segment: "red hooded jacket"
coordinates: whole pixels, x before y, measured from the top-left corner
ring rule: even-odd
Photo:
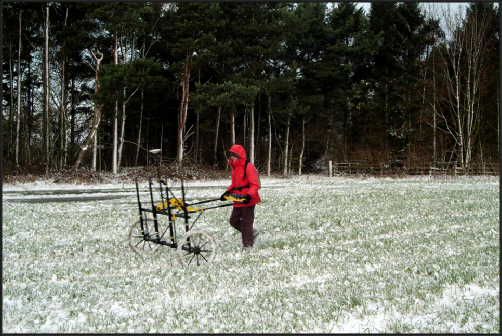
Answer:
[[[246,196],[248,193],[251,197],[250,203],[246,204],[239,203],[234,205],[234,207],[245,207],[252,206],[262,201],[258,193],[258,189],[260,188],[257,171],[253,163],[249,162],[246,168],[246,177],[244,177],[244,168],[247,157],[244,148],[240,145],[233,145],[230,150],[240,156],[240,158],[234,162],[230,158],[229,163],[232,170],[232,182],[228,189],[229,192]],[[249,184],[249,187],[241,190],[234,190],[232,189],[244,187]]]

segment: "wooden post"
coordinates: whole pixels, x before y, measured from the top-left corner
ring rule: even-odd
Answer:
[[[332,177],[332,162],[330,159],[329,164],[329,177]]]

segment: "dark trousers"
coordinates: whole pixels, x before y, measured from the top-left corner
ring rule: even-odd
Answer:
[[[245,247],[253,246],[253,229],[254,215],[255,205],[247,207],[234,207],[231,215],[229,221],[232,227],[241,232],[242,236],[242,242]]]

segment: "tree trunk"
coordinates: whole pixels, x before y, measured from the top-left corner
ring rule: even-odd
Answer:
[[[290,121],[290,116],[288,116],[286,128],[285,132],[284,149],[284,161],[283,174],[284,176],[288,176],[288,151],[289,141]]]
[[[260,97],[258,94],[258,102],[257,117],[258,119],[256,123],[256,132],[254,138],[256,139],[255,144],[255,152],[254,157],[255,161],[259,162],[260,157],[259,156],[260,152],[259,148],[260,144],[260,132],[261,116],[262,114],[260,112]]]
[[[417,137],[421,140],[423,138],[422,133],[423,111],[426,105],[425,103],[426,97],[426,91],[427,71],[427,67],[424,67],[423,88],[422,103],[422,107],[420,108],[419,123],[419,137]],[[419,157],[421,157],[422,149],[422,141],[419,142],[418,149]],[[429,52],[429,47],[427,46],[426,54],[425,55],[425,59],[429,58],[430,57]]]
[[[271,162],[272,142],[272,133],[271,112],[271,97],[272,96],[268,95],[268,143],[268,150],[267,171],[267,176],[269,176],[270,178],[271,172]]]
[[[142,121],[143,117],[144,99],[144,90],[142,87],[141,92],[141,101],[140,114],[138,132],[137,145],[135,162],[135,166],[139,165],[138,164],[138,160],[140,147],[141,137]]]
[[[254,117],[255,106],[254,101],[250,108],[249,123],[249,141],[250,145],[249,152],[249,161],[253,163],[254,165],[255,149],[255,141],[254,132],[255,128]]]
[[[33,105],[34,107],[33,98],[33,94],[34,86],[27,88],[27,96],[26,103],[28,107],[26,109],[24,115],[23,126],[24,124],[23,130],[24,129],[23,133],[24,145],[23,155],[27,162],[31,162],[30,143],[30,139],[32,134],[32,130],[29,124],[30,120],[33,116]],[[31,81],[32,75],[32,66],[31,61],[28,65],[28,77]]]
[[[162,162],[163,145],[163,131],[164,127],[163,129],[164,124],[162,123],[161,124],[160,144],[160,150],[161,150],[159,154],[160,156],[160,162]]]
[[[66,68],[68,61],[67,53],[68,52],[64,51],[62,59],[61,82],[61,97],[59,119],[58,126],[59,124],[59,144],[58,148],[62,150],[59,157],[60,167],[61,168],[66,165],[67,148],[66,129],[66,91],[66,74],[67,70]],[[69,7],[66,7],[66,12],[65,16],[64,27],[67,25],[68,13]],[[63,42],[63,50],[65,46],[65,42]]]
[[[497,113],[497,139],[500,139],[500,113]],[[500,111],[500,95],[497,95],[497,111]],[[497,92],[500,92],[500,77],[498,77],[497,80]],[[498,143],[498,151],[496,152],[500,153],[500,140]],[[499,163],[500,161],[500,156],[499,158]]]
[[[112,172],[113,174],[117,174],[118,170],[117,164],[118,162],[117,158],[118,150],[118,101],[115,101],[114,109],[113,124],[113,144],[112,165]]]
[[[288,175],[291,170],[292,160],[293,154],[294,142],[291,146],[290,151],[289,149],[288,162]]]
[[[75,151],[75,101],[74,96],[75,98],[75,93],[74,86],[75,80],[76,79],[72,78],[71,83],[71,94],[70,115],[70,144],[71,152],[70,157],[73,157],[73,155]]]
[[[98,127],[100,122],[100,118],[101,114],[100,107],[97,107],[97,111],[95,115],[95,122],[89,134],[85,144],[84,145],[75,163],[73,169],[77,169],[85,154],[92,140],[96,135]]]
[[[124,140],[125,133],[126,111],[126,104],[129,99],[126,99],[127,89],[126,85],[123,89],[123,94],[124,100],[122,104],[122,113],[121,128],[120,139],[119,137],[120,142],[118,150],[118,157],[117,168],[119,169],[121,166],[122,157]],[[124,38],[122,35],[121,40],[121,48],[123,60],[123,64],[126,64],[128,60],[127,51],[125,50],[127,47],[127,37],[124,44],[123,40]],[[134,56],[134,49],[131,49],[132,59]],[[134,45],[134,38],[133,43]]]
[[[97,136],[97,132],[100,121],[101,112],[99,107],[95,104],[94,120],[92,128],[90,133],[85,144],[82,148],[76,161],[74,165],[74,169],[77,169],[85,154],[92,140],[94,139],[93,158],[92,169],[96,172],[96,164]],[[98,51],[97,50],[97,54],[101,56],[98,59],[91,49],[91,53],[94,58],[96,62],[95,81],[95,93],[99,93],[99,80],[98,76],[99,66],[100,63],[103,58],[103,54]]]
[[[21,84],[22,80],[21,61],[22,43],[21,39],[22,35],[21,26],[22,21],[21,14],[21,10],[19,13],[19,39],[18,58],[18,62],[17,91],[17,110],[16,131],[15,152],[15,156],[16,166],[19,166],[19,138],[21,114]]]
[[[231,144],[234,145],[235,143],[235,119],[234,108],[232,107],[230,111],[231,115]]]
[[[248,111],[248,107],[246,107],[245,110],[242,122],[243,122],[242,128],[243,132],[243,139],[242,143],[243,147],[247,147],[249,151],[249,143],[246,141],[248,138],[246,133],[248,129],[247,127]]]
[[[9,63],[10,85],[10,104],[8,124],[8,144],[3,144],[4,148],[12,148],[13,138],[13,134],[14,116],[15,112],[14,111],[15,106],[14,103],[14,89],[13,84],[14,86],[13,69],[12,54],[13,48],[12,41],[9,39],[10,50],[9,55]]]
[[[44,132],[45,152],[46,172],[48,172],[49,164],[50,160],[49,155],[49,123],[50,123],[49,116],[49,67],[48,48],[48,44],[49,36],[48,38],[49,15],[49,8],[47,5],[46,10],[46,14],[45,37],[45,82],[44,80],[45,86],[45,119]]]
[[[221,106],[219,106],[217,110],[216,129],[214,147],[214,164],[216,168],[218,163],[217,160],[217,145],[218,141],[219,127],[221,115]]]
[[[302,159],[305,147],[305,126],[304,128],[305,121],[303,117],[302,122],[302,146],[299,157],[299,164],[298,173],[300,177],[302,173]]]
[[[187,52],[185,65],[184,66],[182,82],[182,97],[180,105],[177,141],[178,143],[177,156],[176,160],[178,165],[181,166],[183,160],[184,140],[184,130],[186,123],[187,119],[188,105],[190,100],[189,93],[189,87],[191,70],[189,69],[189,65],[191,61],[191,58]]]
[[[126,102],[124,101],[122,104],[122,116],[121,127],[120,142],[118,150],[118,160],[117,167],[120,168],[121,164],[122,155],[124,140],[125,132],[126,112]],[[126,87],[124,87],[123,94],[125,100],[126,95]]]
[[[113,174],[117,174],[118,167],[117,166],[117,153],[118,149],[117,147],[118,125],[118,101],[115,101],[113,120],[113,145],[112,152],[113,150],[112,157],[112,172]],[[117,45],[117,33],[115,29],[114,40],[114,64],[117,65],[118,63],[118,57],[117,52],[118,54]]]
[[[197,164],[199,161],[199,123],[200,116],[197,112],[196,117],[196,127],[195,152],[195,163]]]
[[[436,82],[435,61],[435,51],[433,51],[433,161],[435,165],[437,161],[437,136],[436,132],[437,128],[436,111]]]
[[[124,87],[123,96],[124,94],[124,100],[122,104],[122,117],[121,126],[120,143],[118,151],[118,163],[117,165],[119,169],[121,165],[122,154],[123,150],[123,145],[125,141],[124,139],[125,137],[125,133],[126,111],[126,105],[132,96],[136,93],[139,88],[139,85],[129,97],[126,96],[126,87]]]
[[[96,56],[92,50],[91,49],[91,53],[96,63],[95,84],[95,93],[96,95],[99,91],[99,81],[98,74],[100,62],[101,62],[103,58],[103,54],[98,51],[97,50],[97,54],[101,56],[100,57],[96,57]],[[96,127],[96,132],[94,138],[93,155],[92,166],[92,170],[95,171],[97,170],[97,144],[98,146],[97,137],[97,125]],[[98,125],[99,123],[98,112],[98,107],[95,103],[94,110],[94,120],[93,124]]]
[[[64,55],[62,60],[61,81],[61,88],[60,99],[61,99],[58,118],[58,135],[56,143],[56,147],[59,151],[57,156],[58,164],[59,169],[61,169],[63,164],[63,157],[64,149],[63,151],[64,146],[63,142],[64,134],[63,126],[64,120],[63,122],[64,114],[64,105],[65,93],[64,86],[65,59]]]
[[[195,149],[195,156],[194,160],[196,164],[199,162],[199,155],[200,157],[199,150],[200,152],[199,145],[199,125],[200,115],[198,112],[196,115],[196,130]],[[201,80],[200,82],[201,76],[201,71],[199,68],[198,81],[200,86]]]
[[[93,150],[92,163],[91,170],[95,172],[96,170],[97,172],[97,163],[98,145],[98,138],[97,131],[96,129],[96,133],[93,138],[93,147],[92,145]]]
[[[323,154],[327,157],[332,155],[332,142],[335,140],[331,140],[334,138],[333,133],[333,128],[332,130],[333,124],[333,118],[332,114],[330,114],[329,121],[328,130],[326,140],[326,145],[325,154]]]

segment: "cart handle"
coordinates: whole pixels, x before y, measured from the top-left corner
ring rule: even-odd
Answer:
[[[225,199],[230,201],[241,202],[245,200],[246,198],[246,197],[240,194],[228,194],[224,196]],[[191,205],[195,205],[207,203],[215,201],[219,201],[222,199],[218,198],[214,198],[216,199],[211,199],[203,201],[192,203],[188,204]]]
[[[156,205],[156,210],[161,211],[167,208],[169,203],[170,206],[178,209],[183,210],[184,205],[183,201],[175,198],[170,199]],[[220,200],[220,198],[212,199],[198,202],[185,205],[188,212],[195,212],[204,211],[204,209],[198,209],[190,206],[194,205],[206,203]],[[223,196],[227,200],[242,203],[246,199],[244,195],[238,194],[229,194]],[[236,204],[235,203],[231,204],[227,204],[213,207],[210,208],[215,208]]]
[[[244,195],[238,194],[230,194],[222,196],[227,200],[239,202],[246,200],[246,197]]]

